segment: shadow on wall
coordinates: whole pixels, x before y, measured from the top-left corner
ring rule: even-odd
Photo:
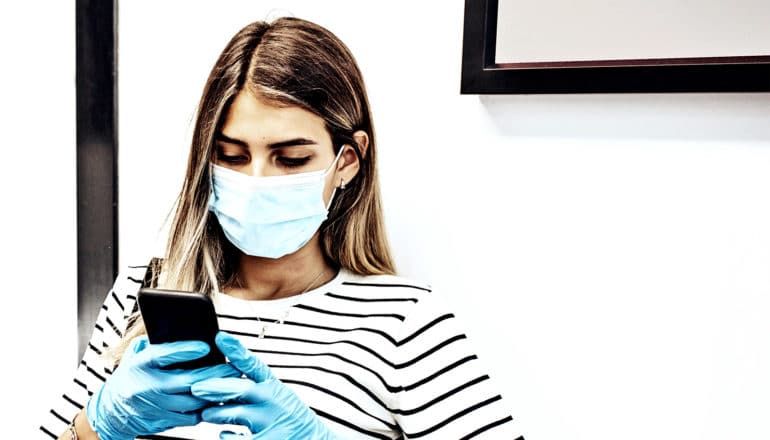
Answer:
[[[770,141],[770,93],[738,93],[734,94],[586,94],[564,95],[481,95],[480,102],[501,134],[509,136],[574,138],[616,138],[717,141],[721,140]]]

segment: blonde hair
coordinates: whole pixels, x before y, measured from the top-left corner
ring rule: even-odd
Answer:
[[[376,142],[367,95],[361,73],[350,50],[333,34],[321,26],[302,19],[284,17],[271,22],[258,21],[245,26],[229,42],[212,68],[199,103],[184,182],[177,199],[162,268],[162,276],[154,275],[160,288],[201,292],[208,295],[234,282],[237,274],[238,252],[225,237],[215,215],[209,215],[208,206],[210,191],[210,162],[214,152],[214,139],[236,94],[245,89],[275,105],[301,107],[323,118],[337,154],[342,145],[352,145],[361,165],[358,174],[333,200],[328,218],[319,229],[322,253],[329,264],[359,274],[394,274],[395,269],[385,232],[376,167]],[[118,359],[132,338],[145,332],[142,320],[135,317],[117,352]],[[352,135],[360,129],[368,134],[369,143],[363,152]]]

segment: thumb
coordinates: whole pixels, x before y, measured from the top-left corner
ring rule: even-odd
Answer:
[[[266,365],[247,349],[234,337],[221,331],[217,333],[215,340],[217,346],[220,350],[229,360],[232,366],[240,371],[255,382],[261,382],[274,377],[268,366]]]
[[[161,368],[179,362],[194,360],[204,356],[209,352],[209,346],[205,342],[193,340],[152,344],[145,350],[137,356],[137,362],[143,363],[153,368]]]
[[[121,363],[129,363],[128,361],[146,348],[150,344],[146,335],[138,336],[131,340],[124,353],[122,357]]]

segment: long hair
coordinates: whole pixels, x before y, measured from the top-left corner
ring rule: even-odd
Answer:
[[[274,105],[300,107],[323,118],[336,151],[344,144],[354,147],[360,163],[358,175],[335,195],[327,220],[320,227],[320,242],[324,258],[332,265],[359,274],[394,274],[395,269],[385,232],[376,168],[376,140],[367,96],[362,76],[354,57],[342,41],[325,28],[302,19],[284,17],[271,22],[258,21],[245,26],[228,43],[210,72],[198,107],[184,182],[176,202],[160,277],[157,279],[159,287],[210,294],[233,282],[237,274],[238,251],[225,237],[214,215],[209,215],[208,204],[211,191],[210,166],[215,149],[214,139],[235,96],[245,90]],[[136,319],[125,336],[118,357],[132,338],[145,332],[141,319]],[[368,147],[363,152],[352,135],[359,130],[366,132],[369,138]]]

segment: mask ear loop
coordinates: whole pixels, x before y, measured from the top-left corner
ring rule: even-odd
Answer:
[[[326,207],[326,211],[328,212],[333,202],[338,188],[342,190],[345,186],[344,179],[341,179],[341,183],[340,187],[334,186],[333,191],[330,197],[330,199]],[[340,148],[334,160],[327,169],[325,173],[326,175],[330,172],[332,168],[338,161],[341,155],[344,150],[348,145],[344,143]]]
[[[340,157],[346,146],[348,146],[347,144],[343,144],[340,148],[332,163],[328,166],[324,174],[328,174],[331,170],[334,165],[338,162]]]

